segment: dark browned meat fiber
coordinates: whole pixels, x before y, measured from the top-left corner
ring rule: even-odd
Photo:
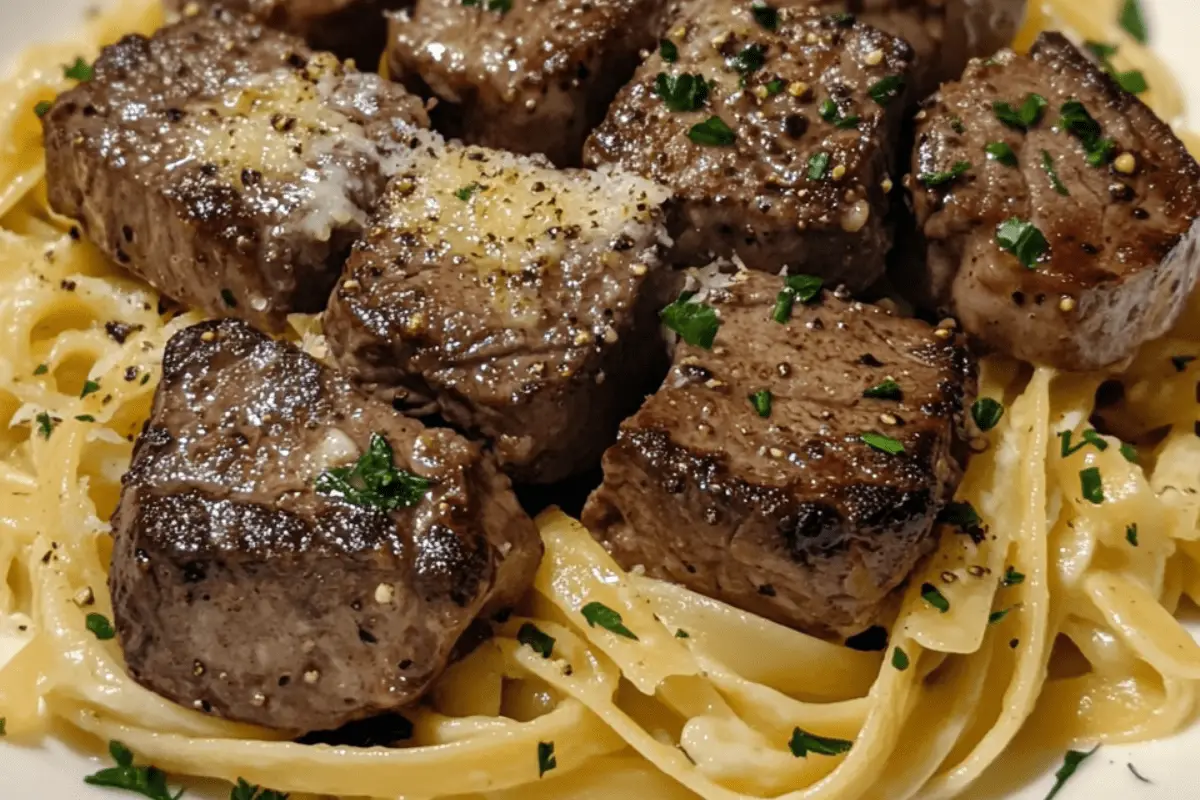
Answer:
[[[1006,50],[991,62],[973,62],[960,82],[946,85],[920,112],[910,186],[927,266],[904,283],[919,289],[926,301],[954,313],[978,344],[1022,359],[1067,369],[1090,370],[1122,362],[1144,342],[1164,334],[1180,314],[1200,272],[1196,219],[1200,212],[1200,169],[1170,128],[1136,98],[1125,92],[1059,34],[1042,34],[1027,59]]]
[[[937,511],[953,496],[961,471],[954,456],[964,409],[975,389],[974,364],[946,330],[940,332],[919,321],[892,316],[882,309],[828,295],[808,305],[797,302],[786,325],[773,320],[782,278],[744,271],[708,297],[721,322],[711,349],[680,342],[673,367],[662,388],[622,425],[618,443],[604,455],[604,482],[588,501],[582,520],[626,569],[641,564],[647,572],[788,625],[816,633],[856,633],[871,623],[890,594],[936,544],[931,531]],[[904,449],[894,454],[871,447],[862,437],[879,434],[878,446]],[[872,387],[887,398],[864,397]]]
[[[831,10],[845,10],[856,14],[861,21],[906,40],[915,50],[914,89],[916,98],[921,99],[937,89],[941,81],[958,79],[970,58],[989,56],[1011,43],[1024,16],[1027,0],[826,0],[822,6]]]
[[[48,193],[54,210],[79,220],[86,234],[108,254],[172,298],[215,315],[239,316],[267,329],[282,329],[286,313],[321,311],[350,246],[378,199],[415,126],[428,124],[419,101],[377,76],[347,69],[330,54],[312,52],[301,41],[225,11],[215,10],[190,16],[148,38],[132,34],[104,50],[94,67],[94,78],[61,95],[44,119]]]
[[[385,44],[387,24],[383,15],[385,10],[396,9],[411,5],[411,0],[166,0],[167,7],[186,13],[194,9],[221,5],[228,9],[248,13],[270,26],[303,38],[313,47],[334,52],[343,57],[359,59],[360,66],[374,68]]]
[[[451,0],[417,0],[414,9],[393,14],[389,34],[389,65],[392,78],[406,83],[413,91],[435,95],[440,101],[432,113],[438,130],[467,142],[524,154],[543,153],[560,166],[578,166],[585,137],[602,118],[616,91],[630,79],[639,61],[639,51],[655,45],[663,0]]]
[[[354,391],[346,380],[291,345],[275,341],[237,320],[223,320],[191,326],[170,339],[150,420],[137,444],[113,525],[115,539],[110,578],[116,625],[130,674],[140,683],[175,701],[223,717],[295,732],[326,729],[402,706],[420,697],[443,668],[460,636],[476,616],[512,604],[531,582],[542,552],[537,531],[517,503],[508,480],[476,446],[446,429],[429,429]],[[334,471],[357,465],[360,471],[339,484]],[[381,489],[385,476],[399,481]]]
[[[660,50],[641,66],[634,81],[622,90],[607,117],[588,142],[584,157],[588,164],[617,164],[672,187],[680,202],[679,213],[672,226],[675,260],[698,265],[716,256],[738,255],[752,269],[806,271],[860,290],[880,276],[892,237],[886,221],[892,170],[913,50],[900,40],[858,23],[807,9],[772,9],[766,14],[750,0],[697,0],[669,25],[667,57]]]
[[[441,147],[434,143],[410,171],[396,178],[368,235],[354,251],[325,318],[325,332],[341,367],[361,383],[417,415],[435,410],[466,433],[491,440],[502,465],[520,482],[551,483],[595,465],[615,436],[618,423],[657,385],[668,364],[655,313],[664,302],[661,284],[673,282],[676,274],[660,265],[659,250],[664,237],[661,206],[669,192],[636,176],[608,172],[556,171],[543,161],[472,147]]]

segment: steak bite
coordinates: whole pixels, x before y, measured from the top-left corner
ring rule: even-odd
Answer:
[[[104,50],[94,67],[94,78],[61,95],[44,119],[49,200],[55,211],[80,220],[85,233],[107,254],[174,299],[216,315],[240,316],[263,328],[282,329],[287,313],[321,311],[351,244],[406,150],[413,131],[428,122],[419,101],[377,76],[357,72],[326,53],[313,53],[299,40],[220,9],[187,17],[147,38],[133,34]]]
[[[326,336],[343,370],[413,414],[435,412],[468,434],[490,439],[502,465],[520,482],[554,482],[594,465],[615,436],[617,425],[659,381],[668,366],[656,314],[674,274],[659,264],[658,252],[664,239],[661,207],[669,193],[649,181],[615,172],[554,171],[545,162],[477,148],[430,146],[407,172],[396,177],[368,234],[357,246],[325,317]]]
[[[1042,34],[1026,58],[1006,50],[989,62],[972,62],[961,82],[946,84],[919,115],[910,189],[926,260],[925,270],[907,281],[930,303],[953,313],[979,344],[1024,360],[1084,371],[1116,364],[1131,356],[1142,343],[1164,334],[1181,313],[1200,272],[1196,219],[1200,212],[1200,168],[1168,126],[1058,34]]]
[[[477,616],[512,604],[530,584],[542,553],[538,534],[490,457],[447,429],[429,429],[358,393],[340,376],[291,345],[272,340],[239,320],[204,322],[175,334],[168,345],[150,420],[138,442],[113,522],[114,544],[110,581],[116,625],[129,671],[138,682],[176,702],[228,718],[294,732],[324,730],[408,704],[422,695],[441,671],[460,636]]]
[[[411,4],[411,0],[165,0],[168,8],[187,14],[196,9],[210,8],[219,5],[231,10],[248,13],[272,27],[300,37],[317,49],[332,51],[343,57],[362,59],[359,63],[373,68],[384,47],[387,25],[383,15],[385,10],[402,8]]]
[[[656,44],[663,0],[477,0],[417,0],[413,9],[392,14],[389,35],[389,68],[391,77],[422,93],[430,93],[440,101],[433,110],[435,125],[444,133],[471,143],[524,154],[543,153],[559,166],[578,166],[584,141],[593,127],[602,119],[611,100],[632,75],[640,59],[639,52]]]
[[[975,389],[974,367],[966,352],[943,330],[830,294],[804,302],[777,277],[743,271],[687,301],[689,326],[675,351],[673,367],[661,389],[622,425],[618,441],[603,457],[604,480],[585,506],[583,522],[626,569],[641,564],[649,575],[671,581],[790,626],[817,633],[856,633],[873,622],[889,595],[936,544],[931,530],[939,509],[953,497],[961,472],[955,457],[964,411]]]

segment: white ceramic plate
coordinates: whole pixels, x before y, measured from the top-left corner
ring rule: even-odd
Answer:
[[[1058,796],[1058,800],[1193,800],[1200,797],[1200,717],[1189,730],[1171,739],[1142,745],[1104,747],[1088,761]],[[56,738],[37,746],[18,746],[10,742],[0,744],[0,797],[4,800],[111,800],[132,795],[96,789],[83,784],[82,777],[106,765],[85,740],[74,746]],[[1189,102],[1191,127],[1200,130],[1200,60],[1195,39],[1200,27],[1200,3],[1195,0],[1143,0],[1154,44],[1182,82]],[[76,27],[85,10],[98,4],[95,0],[0,0],[0,63],[6,66],[14,54],[28,44],[65,37]],[[1000,770],[995,768],[967,795],[972,800],[1043,800],[1054,782],[1052,773],[1058,768],[1062,753],[1021,753],[1019,739]],[[228,789],[192,784],[186,798],[227,798]],[[1152,784],[1138,781],[1128,768],[1132,763]],[[1200,634],[1200,624],[1192,630]]]

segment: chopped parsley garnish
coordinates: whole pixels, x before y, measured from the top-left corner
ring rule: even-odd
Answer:
[[[33,372],[33,375],[38,376],[43,375],[47,373],[49,369],[47,364],[43,363],[37,366]]]
[[[966,129],[961,117],[954,115],[949,118],[951,129],[957,133],[961,134],[965,133]]]
[[[1119,448],[1119,452],[1125,459],[1128,463],[1138,464],[1138,453],[1136,449],[1133,445],[1126,443],[1122,443]]]
[[[922,173],[918,176],[918,180],[928,187],[934,187],[950,183],[967,172],[972,166],[970,162],[964,161],[958,161],[952,166],[950,170],[927,173]]]
[[[1131,94],[1140,94],[1148,91],[1148,83],[1143,72],[1139,70],[1128,70],[1130,71],[1117,72],[1111,73],[1114,79],[1123,90]]]
[[[544,658],[550,658],[556,640],[542,631],[532,623],[523,623],[518,631],[517,639],[521,644],[529,646]]]
[[[88,630],[93,633],[98,640],[112,640],[115,636],[115,631],[111,623],[104,615],[97,613],[89,613],[86,617],[85,624]]]
[[[1145,44],[1148,40],[1148,33],[1144,17],[1139,0],[1125,0],[1118,19],[1120,25],[1126,32],[1140,43]]]
[[[85,414],[75,416],[74,419],[78,421],[92,423],[96,421],[94,416]]]
[[[1087,500],[1093,504],[1098,505],[1104,502],[1105,497],[1104,495],[1101,474],[1099,468],[1093,467],[1082,469],[1079,473],[1082,495]]]
[[[499,11],[502,15],[512,10],[512,0],[488,0],[486,7],[488,11]]]
[[[1004,250],[1011,253],[1028,269],[1035,269],[1038,262],[1045,254],[1048,248],[1048,243],[1041,231],[1032,223],[1013,217],[1000,224],[996,233],[996,243]]]
[[[1053,800],[1058,794],[1067,781],[1072,777],[1083,762],[1096,752],[1097,748],[1087,752],[1082,752],[1071,750],[1065,754],[1063,765],[1055,774],[1056,783],[1044,800]]]
[[[236,308],[238,304],[236,299],[231,290],[227,288],[223,288],[220,293],[223,301],[228,308]]]
[[[856,18],[854,14],[847,12],[838,12],[830,15],[830,19],[836,24],[847,27],[853,25]]]
[[[675,63],[678,59],[678,49],[674,42],[663,38],[660,42],[660,55],[665,62],[670,63]]]
[[[1018,585],[1024,582],[1026,576],[1010,565],[1007,568],[1004,576],[1002,580],[1002,586],[1007,587]]]
[[[982,431],[987,432],[996,427],[1004,415],[1004,405],[990,397],[983,397],[976,400],[971,407],[971,415],[977,427]]]
[[[921,596],[924,601],[941,613],[946,613],[950,610],[950,605],[949,601],[936,586],[930,583],[924,583],[921,587]]]
[[[786,82],[780,78],[774,78],[767,83],[765,87],[769,96],[773,96],[779,94],[786,86]]]
[[[473,182],[460,188],[454,192],[455,196],[460,200],[466,202],[476,193],[483,188],[482,185],[477,182]]]
[[[637,636],[624,625],[621,615],[616,611],[599,602],[591,602],[581,608],[581,612],[590,627],[599,626],[617,635],[637,641]]]
[[[737,138],[735,133],[719,116],[711,116],[706,120],[691,127],[688,132],[689,139],[696,144],[715,146],[731,146]]]
[[[779,21],[779,15],[777,10],[763,2],[753,2],[751,5],[751,12],[755,20],[766,30],[773,31],[777,30]]]
[[[781,291],[777,294],[776,301],[772,314],[772,318],[778,323],[785,324],[790,320],[795,298],[793,293],[785,289]]]
[[[151,376],[148,372],[144,374],[140,382],[141,385],[146,385],[149,381]]]
[[[85,398],[89,395],[98,392],[101,388],[98,382],[90,380],[86,380],[81,390],[80,399]]]
[[[847,740],[817,736],[796,727],[789,742],[789,747],[794,756],[800,758],[806,757],[808,753],[830,756],[836,756],[849,752],[854,743]]]
[[[166,774],[158,768],[151,766],[134,766],[134,754],[119,741],[114,740],[109,742],[109,752],[117,766],[103,769],[96,773],[85,777],[84,782],[90,785],[120,789],[141,795],[152,800],[178,800],[185,792],[181,789],[178,793],[173,795],[168,787]]]
[[[785,324],[790,318],[795,300],[799,300],[802,303],[808,303],[819,297],[823,284],[821,279],[811,275],[800,274],[788,276],[785,280],[785,288],[777,294],[776,303],[773,310],[772,317],[778,323]]]
[[[840,111],[836,103],[831,99],[828,98],[819,105],[818,112],[822,119],[840,129],[850,129],[858,127],[860,120],[858,115],[843,116]]]
[[[868,91],[874,101],[880,105],[886,105],[892,100],[899,96],[905,86],[903,78],[897,75],[884,77],[869,87]]]
[[[1042,166],[1048,177],[1052,188],[1060,195],[1065,196],[1069,196],[1070,192],[1062,182],[1057,172],[1052,156],[1047,150],[1042,149]]]
[[[1070,430],[1062,431],[1057,435],[1062,439],[1060,454],[1065,459],[1087,446],[1091,445],[1101,452],[1105,451],[1109,445],[1094,429],[1087,429],[1080,435],[1083,441],[1073,446],[1071,442],[1072,434]]]
[[[1126,539],[1129,544],[1135,547],[1138,547],[1138,526],[1136,523],[1132,523],[1126,526]]]
[[[770,416],[772,407],[772,393],[766,389],[761,389],[749,395],[749,400],[759,417],[766,418]]]
[[[417,505],[432,483],[424,477],[394,467],[392,448],[383,435],[373,432],[366,451],[352,467],[340,467],[329,469],[319,475],[314,483],[317,493],[338,497],[353,505],[378,509],[388,512]]]
[[[1012,608],[992,612],[989,616],[988,624],[991,625],[997,624],[1003,620],[1011,612]]]
[[[891,455],[903,454],[905,452],[903,444],[894,438],[874,432],[866,432],[860,435],[861,440],[873,449]]]
[[[671,111],[682,112],[698,110],[704,105],[708,97],[709,85],[702,76],[685,73],[678,76],[670,76],[665,73],[658,73],[655,82],[655,92],[665,103]]]
[[[1006,125],[1021,130],[1026,130],[1039,122],[1048,103],[1045,97],[1035,93],[1029,93],[1024,98],[1019,108],[1015,108],[1006,101],[997,101],[993,103],[993,110],[997,118]]]
[[[690,634],[686,630],[682,629],[677,629],[675,633],[675,638],[685,639],[690,638]]]
[[[48,412],[43,411],[36,416],[38,430],[44,439],[49,440],[54,429],[57,424],[56,420],[52,418]]]
[[[811,180],[822,180],[825,176],[827,172],[830,159],[829,154],[824,152],[818,152],[809,157],[807,164],[807,177]]]
[[[888,378],[878,384],[863,391],[862,396],[866,398],[894,400],[900,400],[902,396],[902,392],[899,385],[895,380]]]
[[[676,333],[687,343],[707,350],[711,348],[720,325],[716,312],[711,306],[698,302],[691,302],[692,292],[683,292],[677,300],[663,308],[658,316],[668,328]]]
[[[760,44],[751,44],[746,46],[735,56],[730,61],[730,66],[744,78],[761,68],[765,61],[766,48]]]
[[[1148,84],[1144,74],[1139,70],[1120,71],[1113,65],[1111,58],[1117,54],[1119,46],[1090,40],[1085,42],[1085,47],[1096,57],[1104,71],[1111,76],[1123,90],[1132,94],[1139,94],[1148,90]]]
[[[539,742],[537,748],[538,769],[540,778],[547,772],[556,768],[557,764],[554,752],[554,742]]]
[[[966,501],[951,501],[944,506],[938,514],[936,519],[939,523],[952,525],[968,535],[977,542],[982,541],[983,536],[982,519],[971,503]]]
[[[1061,125],[1080,140],[1086,152],[1086,159],[1089,165],[1098,167],[1107,163],[1116,147],[1115,141],[1102,137],[1101,126],[1090,114],[1082,103],[1076,100],[1069,100],[1061,106]]]
[[[288,800],[289,794],[281,793],[268,789],[262,789],[258,786],[250,784],[244,779],[239,777],[237,784],[230,793],[230,800]]]
[[[1197,356],[1191,355],[1178,355],[1170,357],[1172,364],[1176,372],[1184,372],[1189,364],[1197,360]]]
[[[1014,167],[1018,165],[1017,155],[1007,143],[996,141],[987,144],[984,149],[990,159],[994,160],[1006,166]]]
[[[64,67],[64,77],[78,81],[88,81],[92,79],[94,72],[92,66],[85,61],[82,57],[77,57],[76,61],[71,65]]]
[[[893,667],[899,671],[906,671],[910,665],[910,659],[903,649],[898,646],[894,648],[891,662]]]
[[[49,101],[40,101],[34,107],[34,113],[40,118],[44,117],[50,110],[53,104]]]
[[[0,736],[6,735],[6,718],[0,716]]]

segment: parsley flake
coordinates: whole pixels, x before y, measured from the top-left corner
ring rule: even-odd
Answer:
[[[464,202],[468,201],[473,195],[483,188],[482,185],[477,182],[473,182],[460,188],[454,192],[455,196],[460,200]]]
[[[1103,138],[1101,126],[1090,114],[1082,103],[1076,100],[1069,100],[1060,107],[1060,123],[1066,130],[1079,139],[1085,149],[1087,164],[1098,167],[1107,163],[1117,146],[1112,139]]]
[[[42,363],[37,366],[33,372],[33,375],[38,376],[46,374],[49,370],[48,364]]]
[[[736,141],[736,133],[718,116],[711,116],[706,120],[691,127],[688,132],[688,136],[691,141],[697,144],[712,146],[730,146]]]
[[[809,752],[820,755],[835,756],[847,753],[853,747],[853,742],[841,739],[824,737],[809,733],[796,726],[789,742],[789,748],[796,758],[805,758]]]
[[[934,187],[943,185],[952,182],[967,172],[972,166],[970,162],[964,161],[959,161],[954,163],[950,170],[927,173],[922,173],[918,176],[918,180],[928,187]]]
[[[101,389],[99,382],[91,380],[86,380],[81,390],[80,399],[85,398],[89,395],[97,392]]]
[[[1134,547],[1138,547],[1138,526],[1136,523],[1132,523],[1126,526],[1126,541]]]
[[[1082,494],[1083,498],[1095,505],[1102,504],[1105,500],[1100,469],[1095,467],[1091,467],[1081,470],[1079,474]]]
[[[772,394],[768,389],[763,389],[750,394],[748,398],[755,411],[759,417],[766,418],[770,416],[772,407]]]
[[[965,125],[960,117],[956,115],[952,115],[949,119],[951,129],[958,134],[963,134],[966,130]]]
[[[1189,364],[1197,360],[1197,356],[1191,355],[1177,355],[1170,358],[1171,362],[1175,370],[1180,373],[1184,372]]]
[[[767,83],[765,87],[769,96],[773,96],[779,94],[786,86],[786,82],[779,78],[774,78]]]
[[[96,421],[94,416],[85,414],[75,416],[74,419],[78,421],[92,423]]]
[[[807,164],[807,177],[811,180],[815,181],[824,179],[827,172],[830,160],[830,155],[825,152],[818,152],[809,157]]]
[[[113,740],[109,745],[110,754],[117,766],[104,769],[83,779],[85,783],[91,785],[125,790],[155,800],[177,800],[185,794],[182,789],[174,796],[168,787],[166,774],[154,766],[134,766],[134,754],[119,741]]]
[[[512,0],[488,0],[487,5],[487,10],[495,12],[498,11],[502,15],[512,10]]]
[[[1055,774],[1056,783],[1044,800],[1053,800],[1058,794],[1065,784],[1075,773],[1081,764],[1097,751],[1098,747],[1088,752],[1082,752],[1071,750],[1066,753],[1062,767]]]
[[[678,76],[670,76],[665,73],[659,73],[656,78],[654,90],[671,111],[682,112],[698,110],[704,105],[708,97],[709,85],[702,76],[685,73]]]
[[[675,638],[684,639],[690,638],[690,634],[686,630],[682,629],[677,629],[675,633]]]
[[[49,101],[41,101],[36,104],[33,109],[36,116],[40,118],[44,117],[51,109],[53,104]]]
[[[786,324],[791,316],[794,303],[797,299],[803,303],[808,303],[817,298],[820,294],[823,285],[821,279],[810,275],[800,274],[789,276],[785,280],[785,287],[777,295],[776,302],[771,316],[777,323]]]
[[[765,62],[766,48],[760,44],[751,44],[746,46],[735,56],[729,62],[733,69],[741,75],[744,79],[762,67]]]
[[[395,467],[392,448],[384,436],[378,433],[372,433],[367,450],[352,467],[336,467],[321,473],[315,481],[315,489],[318,493],[340,498],[351,505],[368,508],[374,508],[387,512],[416,505],[430,488],[431,482],[426,478]]]
[[[599,626],[617,635],[637,641],[638,637],[623,624],[622,616],[616,611],[599,602],[591,602],[581,608],[581,612],[590,627]]]
[[[984,149],[987,154],[989,159],[994,160],[1006,166],[1013,167],[1018,166],[1018,160],[1016,154],[1007,143],[996,141],[987,144]]]
[[[1021,584],[1024,582],[1026,576],[1010,565],[1007,568],[1001,584],[1005,587],[1009,587]]]
[[[539,742],[537,746],[537,758],[538,762],[539,778],[543,777],[545,773],[556,768],[557,764],[554,752],[554,742]]]
[[[678,59],[678,47],[671,41],[667,39],[660,39],[660,55],[665,63],[675,63]]]
[[[1082,441],[1076,445],[1071,445],[1072,433],[1069,429],[1058,434],[1062,441],[1060,453],[1063,458],[1070,456],[1087,446],[1091,445],[1101,452],[1105,451],[1110,444],[1093,429],[1087,429],[1081,435]]]
[[[1046,150],[1042,149],[1042,166],[1048,177],[1052,188],[1061,196],[1069,196],[1070,192],[1062,182],[1057,172],[1052,155]]]
[[[64,77],[78,81],[88,81],[92,79],[94,72],[93,67],[89,64],[81,57],[77,57],[76,61],[71,65],[64,67]]]
[[[541,631],[534,623],[525,622],[518,631],[517,638],[520,643],[530,647],[544,658],[550,659],[556,639]]]
[[[874,432],[866,432],[861,435],[860,439],[873,449],[891,455],[896,455],[903,454],[905,451],[903,444],[894,438]]]
[[[778,11],[764,2],[760,2],[756,1],[751,4],[750,10],[756,22],[765,29],[771,31],[776,31],[778,27],[779,19]]]
[[[97,639],[103,641],[115,638],[115,631],[111,623],[104,615],[97,613],[89,613],[86,618],[85,624],[88,630],[94,634]]]
[[[902,391],[899,385],[895,380],[888,378],[878,384],[863,391],[862,396],[866,398],[894,400],[900,400],[902,396]]]
[[[44,439],[49,440],[54,429],[59,422],[51,417],[48,412],[43,411],[36,416],[38,430]]]
[[[1013,217],[1000,224],[997,229],[996,240],[1001,249],[1011,253],[1028,269],[1034,270],[1038,262],[1045,254],[1048,248],[1048,243],[1041,231],[1032,223]]]
[[[239,777],[237,784],[230,793],[230,800],[288,800],[289,794],[281,793],[268,789],[262,789],[258,786],[250,784],[244,779]]]
[[[1007,609],[1000,610],[990,613],[988,621],[988,625],[994,625],[1000,622],[1014,609],[1009,608]]]
[[[0,736],[6,736],[6,717],[0,717]]]
[[[832,99],[828,98],[819,105],[818,112],[822,119],[840,129],[850,129],[857,128],[860,122],[860,117],[856,115],[843,116],[836,103]]]
[[[973,541],[982,542],[984,534],[981,517],[971,503],[967,501],[951,501],[939,511],[936,518],[939,523],[951,525],[971,537]]]
[[[948,612],[950,608],[950,602],[945,596],[937,587],[930,583],[924,583],[921,587],[921,598],[928,604],[943,614]]]
[[[993,398],[983,397],[976,400],[971,407],[971,416],[977,427],[984,432],[992,430],[1000,421],[1004,414],[1004,406]]]
[[[1120,26],[1131,36],[1140,43],[1145,44],[1148,40],[1148,32],[1141,6],[1139,0],[1125,0],[1118,19]]]
[[[1036,125],[1041,119],[1048,104],[1047,98],[1035,93],[1029,93],[1024,98],[1019,108],[1015,108],[1006,101],[997,101],[993,103],[993,110],[998,120],[1011,127],[1021,130],[1026,130]]]
[[[901,94],[905,85],[903,77],[896,75],[886,77],[874,83],[868,88],[868,92],[874,101],[880,105],[886,105]]]
[[[1134,464],[1138,464],[1138,453],[1136,449],[1133,445],[1126,443],[1122,443],[1119,448],[1120,454],[1124,457],[1127,462]]]
[[[688,344],[710,350],[721,323],[711,306],[698,302],[691,302],[692,292],[684,292],[677,300],[663,308],[658,316],[668,328],[676,333]]]
[[[906,671],[910,665],[910,659],[903,649],[898,646],[894,648],[891,662],[893,667],[899,671]]]

